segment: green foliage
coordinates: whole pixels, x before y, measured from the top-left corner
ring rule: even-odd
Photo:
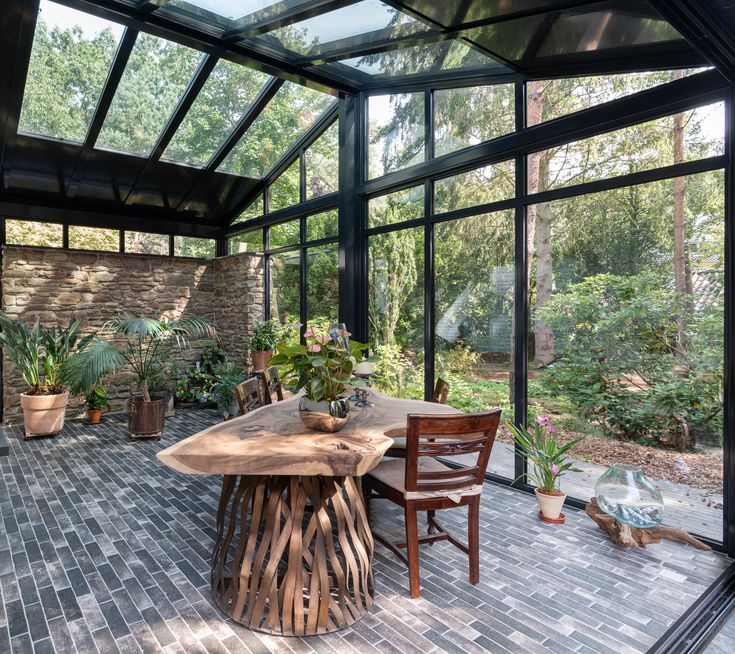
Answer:
[[[245,380],[245,376],[242,367],[231,363],[222,363],[214,372],[215,383],[212,386],[210,392],[211,396],[217,403],[219,409],[228,413],[236,402],[236,388],[238,384]]]
[[[250,351],[259,352],[269,352],[275,350],[278,345],[286,341],[290,333],[294,328],[299,329],[294,325],[281,325],[277,320],[271,319],[260,323],[256,326],[250,339],[249,347]]]
[[[38,315],[30,329],[24,322],[12,318],[0,310],[0,345],[3,351],[18,368],[27,386],[29,394],[57,394],[62,392],[69,381],[66,366],[75,349],[80,355],[91,341],[89,336],[80,339],[81,321],[72,318],[69,327],[63,328],[58,322],[50,328],[42,327]]]
[[[529,464],[527,472],[521,475],[542,492],[551,493],[558,491],[560,478],[567,472],[582,472],[566,459],[570,451],[582,438],[574,439],[563,445],[558,441],[556,430],[548,417],[541,416],[534,419],[532,431],[507,421],[505,425],[512,435],[516,446],[528,460]]]
[[[89,410],[99,410],[109,408],[108,395],[107,390],[99,381],[85,394],[85,403]]]
[[[204,318],[186,317],[175,320],[140,317],[125,313],[105,324],[100,333],[115,337],[122,342],[110,342],[95,335],[87,347],[69,359],[65,368],[73,391],[78,393],[93,386],[103,376],[113,373],[126,366],[131,368],[137,380],[145,401],[150,401],[149,388],[150,377],[161,351],[173,347],[181,349],[192,339],[215,336],[214,328]]]
[[[423,367],[416,364],[396,342],[384,344],[374,346],[374,354],[376,361],[374,365],[374,374],[371,381],[375,388],[382,392],[392,396],[416,399],[423,399]]]
[[[224,349],[215,342],[205,343],[200,355],[199,366],[206,374],[215,374],[216,370],[227,363],[227,355]]]
[[[363,351],[368,350],[369,344],[351,341],[347,349],[342,338],[350,335],[339,330],[334,338],[327,334],[317,335],[310,331],[305,332],[306,345],[291,345],[281,344],[277,346],[276,353],[269,363],[280,367],[284,382],[291,391],[296,393],[303,389],[308,399],[315,401],[332,401],[343,397],[349,386],[363,387],[364,381],[351,375],[356,362],[363,359]]]

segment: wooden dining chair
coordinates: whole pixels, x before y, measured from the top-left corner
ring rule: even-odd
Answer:
[[[435,386],[432,397],[432,402],[443,404],[447,404],[447,399],[450,388],[450,385],[442,378],[438,376]]]
[[[238,405],[241,416],[251,411],[264,405],[263,397],[261,391],[261,387],[260,380],[256,378],[252,378],[242,382],[236,386],[236,396]]]
[[[255,374],[260,378],[263,388],[263,396],[264,404],[268,405],[273,403],[273,395],[275,394],[277,401],[281,401],[284,399],[282,385],[280,380],[277,366],[271,366]]]
[[[405,518],[405,541],[394,543],[378,533],[373,533],[375,539],[383,543],[408,565],[411,598],[418,598],[420,594],[419,563],[419,544],[447,540],[469,556],[469,577],[472,584],[479,583],[479,518],[481,493],[484,478],[500,419],[501,410],[497,409],[490,412],[452,415],[408,415],[407,423],[406,459],[385,459],[361,480],[366,508],[369,518],[371,499],[387,499],[403,507]],[[435,517],[435,510],[469,506],[468,543],[462,542],[438,524]],[[464,456],[476,454],[475,464],[455,468],[442,464],[437,458]],[[428,536],[418,537],[417,513],[427,511]]]

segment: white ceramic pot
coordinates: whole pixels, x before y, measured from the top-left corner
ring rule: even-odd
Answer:
[[[23,392],[20,397],[24,418],[25,433],[27,437],[57,434],[63,429],[66,408],[68,404],[69,391],[60,394],[50,395],[30,395]]]
[[[558,520],[560,517],[563,505],[566,497],[566,493],[550,494],[542,492],[538,489],[535,489],[535,493],[538,501],[541,514],[546,518],[553,520]]]

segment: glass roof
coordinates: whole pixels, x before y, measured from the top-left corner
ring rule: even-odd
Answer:
[[[324,55],[357,42],[368,43],[377,40],[391,39],[428,30],[430,26],[377,0],[362,0],[362,1],[286,27],[276,29],[257,39],[304,56]],[[360,39],[354,39],[358,36],[364,36]]]
[[[203,21],[214,24],[226,29],[238,29],[262,21],[299,6],[307,4],[312,0],[170,0],[158,10],[163,14],[183,15],[195,21]]]
[[[84,142],[124,29],[119,25],[48,1],[41,0],[19,123],[19,131],[80,143]]]
[[[335,101],[334,97],[290,82],[286,82],[256,119],[232,151],[224,161],[218,170],[252,177],[262,177],[288,150],[297,141],[299,136],[310,128],[317,120]]]
[[[270,78],[268,75],[247,67],[225,60],[219,60],[163,155],[163,159],[201,166],[206,165],[220,146],[235,127],[260,90]]]
[[[203,56],[201,52],[183,46],[142,32],[137,39],[98,138],[96,146],[146,156],[150,154],[193,76]]]

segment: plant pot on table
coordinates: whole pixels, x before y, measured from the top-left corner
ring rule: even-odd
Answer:
[[[160,436],[165,424],[165,405],[164,400],[159,398],[146,401],[141,397],[133,397],[128,400],[128,427],[131,438],[156,438],[160,440]]]
[[[65,413],[69,398],[69,391],[58,394],[35,394],[21,393],[20,398],[24,419],[24,439],[38,436],[55,435],[63,429]]]
[[[304,396],[299,399],[299,417],[307,428],[328,433],[334,433],[346,427],[350,419],[350,404],[348,399],[344,398],[330,401],[326,400],[314,401]]]

